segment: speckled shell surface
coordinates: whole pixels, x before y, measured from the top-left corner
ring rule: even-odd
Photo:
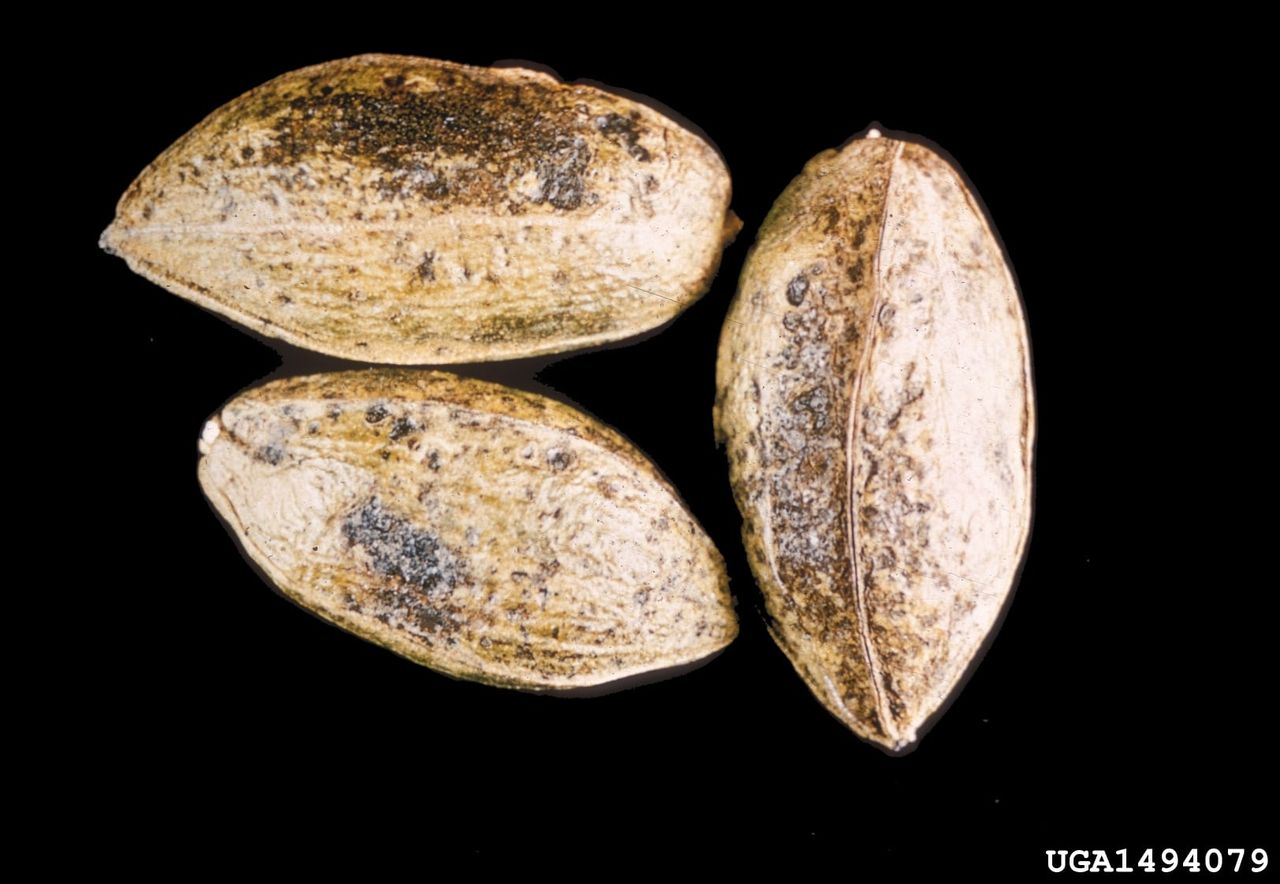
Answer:
[[[1034,416],[1026,322],[1011,271],[984,213],[955,168],[923,144],[872,136],[815,157],[774,204],[746,261],[719,346],[716,413],[717,432],[725,442],[749,560],[765,597],[775,639],[818,699],[857,735],[893,753],[907,750],[960,684],[997,621],[1018,573],[1030,529]]]
[[[251,558],[286,596],[326,620],[442,673],[501,686],[535,690],[584,688],[687,664],[721,650],[736,636],[737,623],[721,557],[688,510],[650,462],[619,434],[569,407],[544,397],[443,373],[370,370],[275,381],[234,398],[203,428],[198,473],[202,490]]]
[[[730,180],[724,163],[710,143],[644,104],[587,85],[564,84],[544,72],[515,68],[479,68],[413,57],[370,54],[309,67],[278,77],[219,108],[151,163],[125,192],[100,245],[167,290],[260,332],[312,350],[366,362],[413,364],[473,362],[559,352],[621,339],[661,325],[694,302],[711,283],[723,249],[741,225],[729,210]]]

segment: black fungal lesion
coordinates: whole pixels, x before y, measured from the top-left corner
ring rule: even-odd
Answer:
[[[385,419],[389,415],[386,407],[381,404],[374,404],[367,409],[365,413],[365,418],[368,423],[374,424],[379,423]]]
[[[400,581],[432,597],[447,595],[462,579],[459,561],[436,534],[419,528],[403,518],[385,509],[379,497],[374,496],[344,519],[341,532],[350,546],[362,548],[368,557],[370,568],[377,574]]]
[[[623,147],[632,158],[640,162],[649,162],[652,154],[638,142],[645,131],[638,123],[640,116],[638,112],[632,112],[630,116],[613,113],[597,116],[594,123],[598,130],[612,141]]]

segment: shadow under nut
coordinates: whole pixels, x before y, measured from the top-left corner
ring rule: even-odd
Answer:
[[[774,204],[748,257],[720,341],[715,419],[719,436],[725,441],[750,564],[764,595],[774,637],[817,698],[857,735],[893,753],[908,750],[963,682],[1001,615],[1023,557],[1030,526],[1034,416],[1026,324],[1013,277],[994,233],[961,176],[945,159],[923,145],[873,133],[813,159]]]
[[[634,336],[672,319],[705,292],[739,223],[729,210],[730,178],[712,145],[644,104],[585,85],[566,84],[543,72],[514,68],[487,69],[407,56],[366,55],[308,67],[276,78],[217,109],[149,165],[125,192],[100,245],[127,260],[131,269],[176,294],[271,337],[324,353],[367,362],[406,364],[473,362],[559,352]]]
[[[337,626],[447,675],[513,688],[562,691],[604,685],[700,661],[730,644],[738,629],[722,559],[693,517],[649,461],[617,433],[561,403],[509,388],[441,373],[378,370],[318,375],[270,383],[237,396],[206,424],[200,443],[199,478],[203,491],[252,559],[284,595]]]

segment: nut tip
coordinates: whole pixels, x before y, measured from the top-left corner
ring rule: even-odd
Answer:
[[[118,254],[115,244],[117,239],[117,227],[114,220],[100,235],[98,243],[99,247],[109,254],[116,255]]]

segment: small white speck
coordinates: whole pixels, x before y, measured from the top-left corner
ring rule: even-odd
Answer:
[[[868,130],[866,137],[869,138],[878,138],[882,137],[882,133],[877,128],[872,128]]]
[[[205,424],[201,434],[199,449],[201,454],[208,454],[213,443],[220,434],[220,426],[216,420],[210,420]]]

